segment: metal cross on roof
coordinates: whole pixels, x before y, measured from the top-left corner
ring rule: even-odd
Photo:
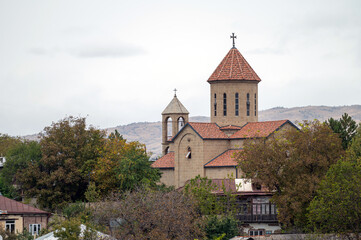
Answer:
[[[229,37],[232,38],[233,42],[233,48],[235,48],[235,38],[237,38],[236,34],[235,36],[234,33],[231,33],[233,34]]]
[[[175,92],[174,96],[176,96],[177,89],[175,88],[173,91]]]

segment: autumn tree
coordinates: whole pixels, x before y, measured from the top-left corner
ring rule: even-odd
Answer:
[[[8,150],[17,144],[21,142],[21,141],[22,140],[17,137],[13,137],[6,134],[1,134],[0,132],[0,157],[6,157],[7,153]]]
[[[332,118],[328,119],[327,123],[334,132],[337,133],[342,140],[342,145],[344,150],[346,150],[349,144],[356,133],[356,128],[357,130],[358,124],[346,113],[344,113],[340,119],[336,120]]]
[[[99,152],[100,156],[92,174],[92,178],[96,184],[99,191],[102,196],[107,196],[110,192],[131,190],[141,185],[146,185],[151,187],[155,187],[160,178],[161,175],[159,170],[151,167],[151,162],[149,161],[149,157],[146,151],[145,145],[141,144],[138,142],[128,142],[120,135],[116,131],[116,133],[111,134]]]
[[[85,118],[79,118],[69,117],[61,120],[44,129],[41,135],[41,141],[40,141],[42,157],[39,161],[30,162],[26,170],[22,170],[17,173],[16,177],[23,189],[26,196],[33,197],[37,197],[38,203],[42,207],[52,210],[63,207],[66,203],[84,199],[84,193],[88,186],[90,174],[99,156],[99,149],[103,144],[104,132],[94,128],[86,126]]]
[[[294,226],[302,229],[307,223],[306,213],[310,202],[314,196],[321,180],[325,175],[330,166],[336,162],[343,153],[340,139],[326,124],[316,121],[303,123],[300,130],[293,128],[283,133],[277,133],[267,139],[245,142],[244,149],[237,157],[240,167],[247,178],[253,179],[254,182],[264,184],[270,191],[274,191],[273,201],[276,203],[278,210],[278,220],[282,223],[285,228]]]
[[[176,239],[201,239],[204,235],[202,228],[202,219],[197,211],[193,201],[178,191],[165,192],[159,191],[154,191],[144,188],[138,188],[134,190],[116,194],[108,198],[104,201],[94,205],[94,220],[96,224],[110,227],[112,236],[118,239],[135,239],[139,240],[146,239],[157,239],[161,240]]]

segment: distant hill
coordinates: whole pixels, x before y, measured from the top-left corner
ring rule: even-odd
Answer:
[[[340,106],[336,107],[320,106],[310,106],[289,108],[279,107],[261,111],[259,113],[259,121],[280,120],[287,119],[293,122],[300,122],[303,120],[312,120],[317,119],[321,121],[324,121],[332,117],[332,118],[339,119],[344,113],[348,113],[356,122],[361,122],[361,105],[353,105],[351,106]],[[123,125],[105,129],[108,133],[112,132],[116,129],[123,137],[129,141],[138,141],[147,145],[147,151],[153,152],[153,158],[161,154],[161,121],[156,122],[140,122]],[[201,116],[196,116],[194,117],[190,117],[190,121],[197,122],[209,122],[209,117]],[[37,134],[24,136],[24,138],[33,140],[37,139]]]

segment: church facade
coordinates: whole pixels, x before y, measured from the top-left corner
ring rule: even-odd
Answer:
[[[210,102],[211,122],[189,122],[189,113],[175,94],[172,100],[162,113],[162,146],[163,156],[153,163],[152,167],[160,169],[162,173],[161,182],[169,186],[182,187],[187,181],[199,175],[211,179],[222,179],[232,176],[237,179],[242,177],[242,170],[238,168],[234,156],[237,152],[242,151],[243,144],[248,141],[267,138],[273,134],[279,134],[286,129],[295,127],[290,121],[286,120],[258,122],[258,84],[262,81],[239,51],[233,46],[209,78],[210,90]]]

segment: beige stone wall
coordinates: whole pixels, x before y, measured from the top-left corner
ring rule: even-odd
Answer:
[[[23,231],[24,226],[23,223],[23,217],[19,215],[1,215],[0,218],[0,225],[2,229],[5,229],[6,220],[15,220],[15,232],[18,233],[22,233]]]
[[[236,178],[236,169],[233,167],[217,167],[212,168],[205,168],[205,170],[207,178],[212,179],[222,179],[227,178],[233,176],[233,178]]]
[[[230,140],[230,148],[232,149],[236,149],[243,148],[244,142],[247,140],[241,139],[233,139],[235,140]]]
[[[204,171],[203,162],[204,156],[203,145],[203,141],[188,125],[177,138],[174,143],[175,151],[175,173],[174,171],[175,179],[175,188],[183,186],[186,181],[195,177],[198,175],[204,177]],[[191,149],[191,159],[186,158],[188,151],[188,147],[192,148]]]
[[[243,82],[226,81],[222,82],[216,82],[210,84],[211,99],[211,122],[216,123],[221,126],[230,125],[242,126],[248,122],[254,122],[258,121],[258,82]],[[223,95],[225,92],[227,95],[227,116],[223,116]],[[237,92],[239,95],[239,116],[235,116],[235,95]],[[246,105],[247,97],[247,93],[251,94],[249,99],[250,103],[250,116],[247,116],[247,109]],[[215,101],[214,94],[216,94],[217,112],[217,116],[214,115],[214,105]],[[255,93],[257,98],[256,105],[256,117],[255,114]]]
[[[204,159],[203,164],[205,164],[222,153],[229,149],[230,145],[230,141],[228,140],[205,140],[203,141],[204,149]]]
[[[176,185],[174,183],[174,169],[160,169],[161,174],[162,173],[161,177],[160,182],[165,184],[167,186],[172,186]]]

